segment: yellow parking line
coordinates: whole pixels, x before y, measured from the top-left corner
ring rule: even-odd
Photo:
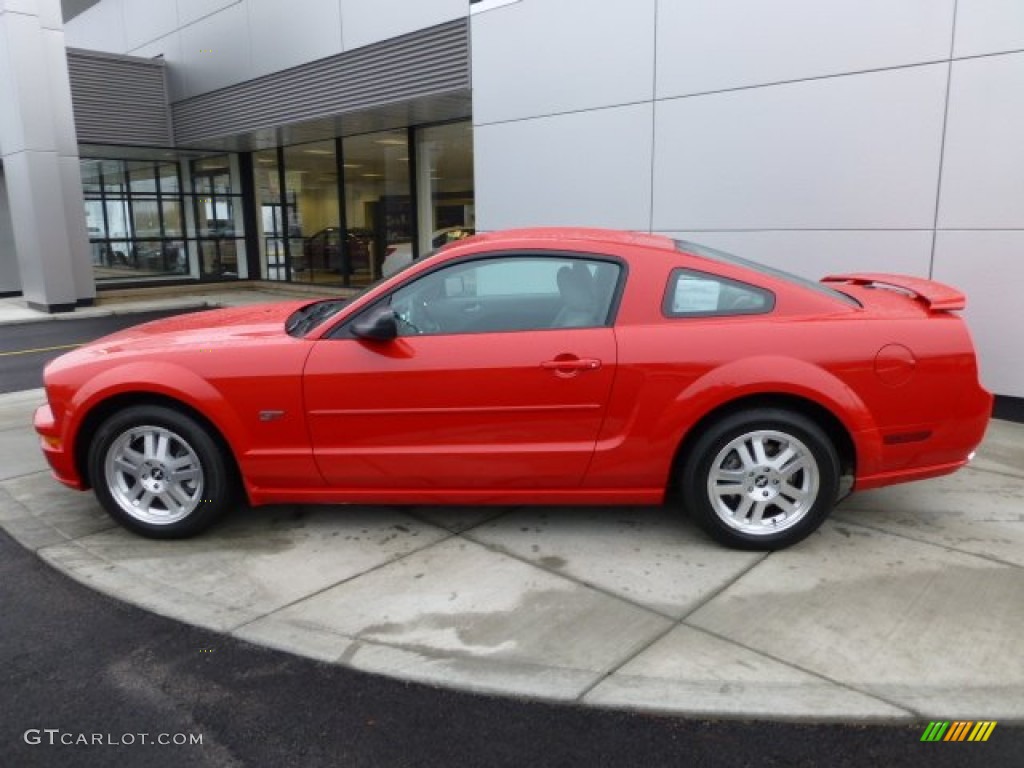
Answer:
[[[81,343],[77,343],[75,344],[70,344],[31,349],[11,351],[4,352],[0,352],[0,357],[29,354],[52,351],[75,348],[83,345]]]

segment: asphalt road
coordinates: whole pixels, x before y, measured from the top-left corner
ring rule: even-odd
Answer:
[[[714,721],[646,715],[468,694],[390,680],[265,649],[155,616],[105,597],[57,573],[0,531],[0,766],[301,766],[390,767],[395,766],[493,767],[820,766],[1024,766],[1024,727],[1000,723],[987,743],[920,743],[925,723],[902,726]],[[78,343],[171,312],[2,327],[0,352],[23,351]],[[0,356],[0,392],[39,386],[42,366],[62,349]]]
[[[37,388],[42,386],[42,368],[51,360],[81,344],[131,326],[159,318],[182,314],[182,311],[163,311],[70,320],[58,320],[17,325],[0,325],[0,393]]]

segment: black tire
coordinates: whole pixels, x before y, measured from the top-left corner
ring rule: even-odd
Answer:
[[[798,413],[776,408],[758,408],[731,414],[710,425],[689,449],[682,471],[681,487],[684,504],[697,524],[719,542],[733,548],[748,550],[773,550],[785,548],[802,540],[820,526],[837,502],[840,472],[839,457],[830,439],[814,421]],[[787,459],[787,451],[795,454]]]
[[[166,406],[139,405],[126,408],[109,417],[95,433],[88,454],[89,478],[97,498],[108,514],[123,526],[146,537],[160,539],[187,538],[207,529],[230,508],[237,495],[237,483],[233,466],[214,436],[194,418]]]

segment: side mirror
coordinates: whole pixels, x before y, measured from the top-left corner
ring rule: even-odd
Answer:
[[[389,341],[398,337],[398,325],[395,313],[389,305],[383,305],[369,311],[352,324],[352,333],[358,338],[376,341]]]

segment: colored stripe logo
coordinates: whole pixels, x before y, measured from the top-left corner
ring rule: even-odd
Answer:
[[[978,742],[988,741],[998,721],[931,721],[923,732],[920,741],[925,742],[936,742],[940,741],[953,742],[961,742],[965,741]]]

